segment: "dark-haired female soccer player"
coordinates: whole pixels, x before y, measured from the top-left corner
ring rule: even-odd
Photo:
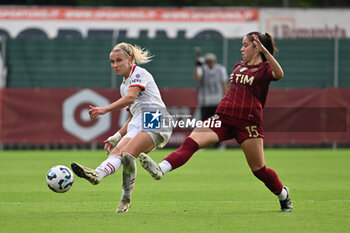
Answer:
[[[140,159],[141,164],[156,180],[161,179],[164,174],[185,164],[198,149],[206,147],[225,140],[235,138],[242,148],[249,166],[256,177],[264,183],[271,192],[278,196],[280,203],[282,212],[290,212],[292,209],[288,188],[283,185],[275,171],[266,167],[263,148],[263,133],[262,110],[264,106],[268,92],[270,81],[275,81],[281,79],[284,75],[282,68],[273,56],[276,50],[273,39],[269,33],[251,32],[246,35],[243,39],[241,50],[243,61],[236,63],[233,71],[230,77],[230,85],[228,91],[219,104],[216,110],[216,114],[207,120],[216,121],[221,121],[221,127],[214,128],[218,124],[212,124],[207,128],[195,128],[189,136],[185,139],[180,148],[168,155],[162,162],[158,164],[145,154],[141,152]]]

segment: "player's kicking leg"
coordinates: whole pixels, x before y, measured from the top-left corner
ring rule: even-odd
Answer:
[[[111,155],[106,159],[108,160],[103,161],[95,170],[84,166],[77,163],[73,163],[72,162],[71,167],[74,173],[79,177],[83,178],[87,180],[94,185],[96,185],[100,183],[103,178],[114,173],[118,170],[121,165],[121,157],[116,155]]]
[[[139,156],[141,165],[144,169],[148,171],[149,173],[154,179],[159,180],[163,177],[164,173],[161,169],[158,163],[157,163],[150,158],[147,154],[143,153],[142,152]]]
[[[199,147],[196,141],[189,137],[187,137],[183,143],[180,148],[170,154],[162,161],[158,164],[154,161],[147,155],[144,152],[139,155],[141,165],[144,169],[148,171],[149,173],[154,179],[159,180],[168,172],[177,168],[185,164],[198,149]]]
[[[75,174],[79,177],[83,178],[87,180],[94,185],[96,185],[100,183],[101,179],[97,172],[94,170],[81,165],[77,163],[72,163],[71,166],[72,169]]]
[[[145,154],[141,152],[140,157],[141,166],[150,173],[153,178],[157,180],[161,179],[166,173],[179,167],[185,164],[199,148],[203,148],[217,143],[219,139],[216,133],[210,129],[206,128],[196,128],[191,134],[190,136],[185,139],[180,147],[175,151],[169,154],[162,162],[158,164]]]

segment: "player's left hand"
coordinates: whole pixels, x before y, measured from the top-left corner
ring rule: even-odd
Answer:
[[[98,115],[103,115],[108,112],[107,111],[104,107],[95,107],[91,105],[88,107],[90,108],[89,113],[91,119],[95,119]]]
[[[257,35],[253,34],[252,36],[254,40],[253,42],[255,46],[259,49],[259,51],[263,53],[268,52],[268,51],[264,46],[259,39]]]

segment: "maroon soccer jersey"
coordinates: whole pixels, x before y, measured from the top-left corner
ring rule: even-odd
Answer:
[[[272,69],[268,62],[262,62],[256,65],[248,65],[244,62],[239,62],[235,64],[234,69],[230,77],[230,84],[227,92],[217,107],[216,112],[231,117],[240,118],[254,122],[259,125],[262,125],[262,108],[264,107],[269,87],[270,81],[275,80],[272,75]]]

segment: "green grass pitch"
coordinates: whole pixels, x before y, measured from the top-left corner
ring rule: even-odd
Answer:
[[[42,232],[70,232],[74,233],[91,232],[165,232],[276,232],[281,233],[308,232],[350,232],[350,149],[340,149],[336,150],[324,149],[265,149],[265,156],[268,166],[275,169],[284,184],[290,187],[294,208],[292,213],[280,213],[278,200],[250,171],[241,150],[237,149],[220,150],[208,149],[198,151],[185,166],[168,174],[161,181],[155,181],[138,165],[138,174],[132,200],[132,207],[128,213],[114,214],[121,195],[121,172],[106,178],[97,186],[93,186],[85,180],[76,177],[72,189],[66,193],[60,194],[52,192],[46,185],[45,176],[50,167],[60,164],[68,166],[75,161],[94,168],[107,157],[104,151],[73,150],[69,151],[0,151],[0,232],[6,233],[17,232],[35,233]],[[173,150],[159,150],[149,154],[158,161]]]

